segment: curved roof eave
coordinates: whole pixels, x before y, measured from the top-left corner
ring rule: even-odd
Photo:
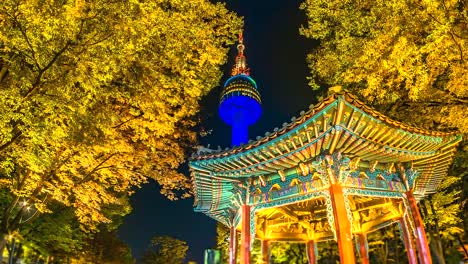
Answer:
[[[307,121],[325,112],[340,100],[344,100],[344,102],[358,109],[377,122],[381,122],[387,126],[393,128],[421,137],[436,139],[442,137],[455,137],[460,140],[461,136],[457,135],[457,131],[449,132],[432,131],[410,126],[395,120],[383,114],[368,106],[353,95],[347,92],[342,93],[335,93],[315,105],[311,105],[309,111],[301,111],[300,116],[292,118],[290,123],[284,123],[281,129],[275,128],[273,132],[266,132],[264,137],[257,137],[257,140],[253,141],[252,140],[247,144],[221,151],[212,152],[207,154],[195,155],[190,159],[194,162],[201,160],[207,160],[230,157],[248,150],[251,150],[273,141],[283,135],[292,133]]]

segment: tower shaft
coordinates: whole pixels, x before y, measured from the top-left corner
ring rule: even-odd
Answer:
[[[240,121],[238,122],[234,122],[232,125],[232,141],[231,141],[233,146],[239,146],[242,144],[246,144],[248,141],[248,126],[244,120],[244,122]]]

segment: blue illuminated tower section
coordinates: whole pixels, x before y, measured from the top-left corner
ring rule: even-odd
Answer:
[[[232,127],[232,145],[237,146],[248,142],[248,127],[258,121],[261,115],[262,110],[261,105],[261,98],[257,88],[256,82],[250,77],[244,54],[245,45],[244,47],[242,34],[239,35],[239,43],[237,46],[238,54],[235,60],[235,64],[232,70],[232,76],[225,82],[220,101],[219,112],[221,119],[226,123]]]

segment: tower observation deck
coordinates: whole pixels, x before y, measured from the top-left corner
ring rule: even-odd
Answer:
[[[245,47],[243,43],[243,37],[241,33],[239,39],[239,43],[237,46],[238,54],[235,61],[231,76],[225,83],[221,96],[219,108],[219,113],[222,120],[232,127],[232,146],[238,146],[247,143],[248,139],[248,127],[258,121],[261,115],[261,98],[256,83],[253,78],[250,77],[249,69],[247,67],[244,51]]]

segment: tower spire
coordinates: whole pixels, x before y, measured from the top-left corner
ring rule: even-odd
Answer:
[[[250,75],[250,70],[247,66],[246,62],[246,58],[244,54],[245,47],[243,43],[243,34],[241,31],[239,34],[239,41],[238,39],[239,44],[237,46],[238,53],[235,59],[235,64],[232,70],[231,76],[239,75],[242,74],[246,75]]]

